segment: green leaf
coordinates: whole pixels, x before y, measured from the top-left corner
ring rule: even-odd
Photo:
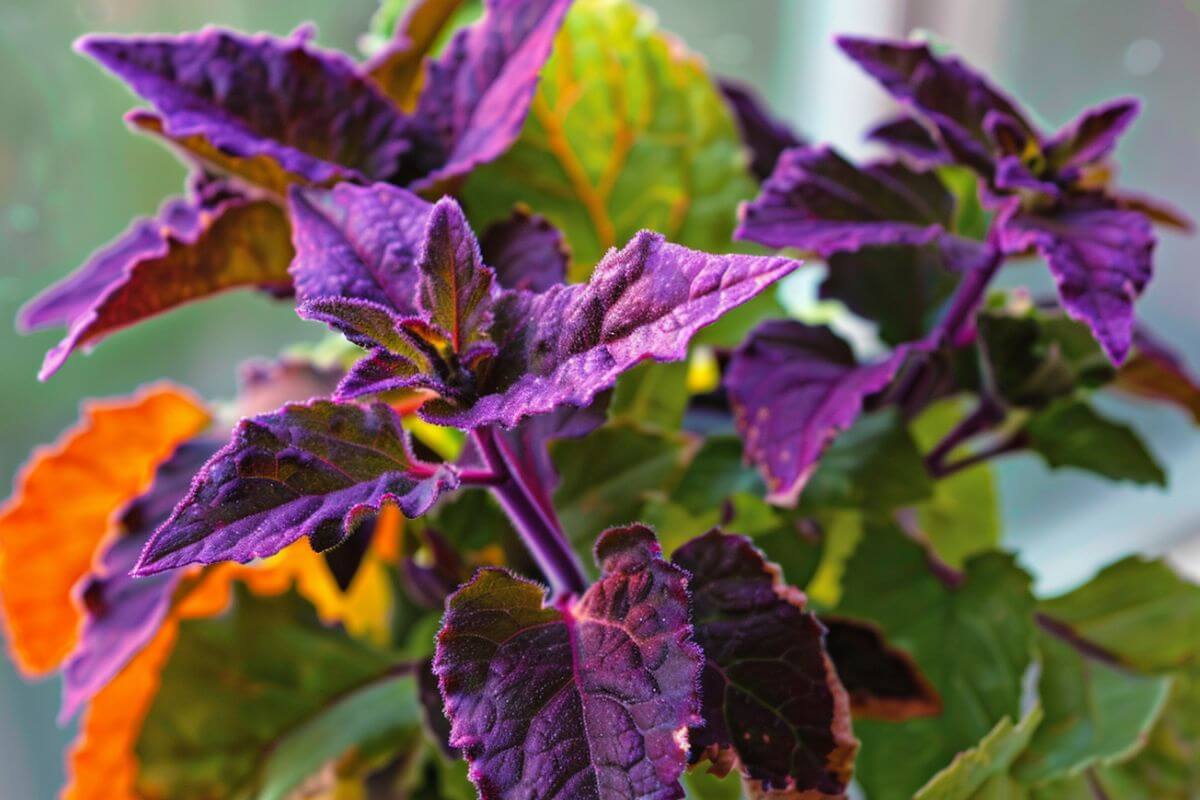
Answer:
[[[691,772],[684,775],[682,780],[688,800],[739,800],[743,797],[742,790],[742,782],[738,771],[734,770],[721,779],[709,771],[704,764],[696,766]]]
[[[989,780],[1006,774],[1010,766],[1029,742],[1043,717],[1041,708],[1035,704],[1015,726],[1009,716],[1000,720],[978,745],[957,755],[949,766],[939,772],[914,795],[914,800],[967,800],[978,797],[978,793]]]
[[[658,434],[623,425],[607,425],[583,438],[557,441],[551,447],[553,460],[559,471],[561,482],[554,496],[554,504],[565,532],[590,570],[593,563],[591,550],[596,537],[606,528],[641,520],[648,498],[652,493],[665,491],[679,476],[684,467],[686,455],[685,440],[677,435]]]
[[[778,287],[773,285],[749,301],[727,312],[718,320],[700,331],[692,340],[693,345],[704,345],[720,348],[733,348],[739,345],[759,323],[765,320],[785,317],[789,314],[780,301]]]
[[[1008,554],[990,552],[967,559],[961,579],[949,583],[932,573],[926,551],[892,526],[869,526],[845,571],[843,594],[837,613],[872,620],[882,627],[890,643],[910,653],[942,698],[944,710],[941,716],[896,723],[857,721],[854,730],[862,742],[856,777],[872,800],[906,799],[962,751],[976,745],[1005,717],[1012,719],[1019,716],[1023,677],[1033,660],[1035,631],[1032,615],[1034,604],[1029,577]]]
[[[688,361],[664,363],[648,361],[623,374],[617,382],[609,407],[608,416],[610,420],[636,424],[648,429],[666,431],[676,431],[681,427],[689,396],[687,387]]]
[[[1131,668],[1153,672],[1169,670],[1200,662],[1200,587],[1184,580],[1165,562],[1132,556],[1107,567],[1086,584],[1064,595],[1040,602],[1040,612],[1068,628],[1075,635],[1104,650],[1121,663]]]
[[[1115,374],[1110,363],[1085,326],[1059,313],[1050,313],[1032,309],[1019,313],[998,309],[982,313],[977,321],[981,344],[996,391],[1010,403],[1037,409],[1056,399],[1069,396],[1081,388],[1093,388],[1111,380]]]
[[[233,798],[240,800],[284,800],[299,783],[354,747],[364,748],[421,725],[414,675],[399,671],[392,657],[319,623],[313,607],[293,592],[276,598],[259,598],[239,589],[233,609],[222,617],[183,622],[177,643],[162,676],[162,685],[146,718],[137,747],[140,765],[139,788],[144,794],[178,800]]]
[[[673,501],[691,513],[698,514],[717,507],[725,500],[737,493],[744,492],[761,496],[765,491],[765,487],[757,471],[745,463],[743,455],[743,446],[739,437],[728,435],[716,435],[706,439],[688,466],[671,495]]]
[[[1000,502],[993,470],[987,464],[981,463],[934,482],[931,498],[916,506],[918,523],[938,556],[952,567],[959,568],[968,556],[997,547],[1001,538]],[[912,424],[912,433],[921,449],[928,452],[961,419],[961,407],[956,401],[946,401],[932,406]]]
[[[978,178],[974,172],[967,167],[951,165],[937,168],[938,176],[949,191],[954,195],[956,212],[953,229],[960,236],[981,240],[986,239],[992,215],[981,206],[979,198]]]
[[[1038,638],[1041,667],[1039,690],[1046,717],[1013,773],[1026,783],[1039,783],[1056,778],[1073,776],[1092,766],[1125,760],[1137,752],[1162,709],[1171,685],[1170,678],[1140,676],[1084,652],[1074,645],[1041,631]]]
[[[1060,401],[1032,416],[1025,427],[1031,446],[1052,468],[1073,467],[1089,471],[1110,479],[1145,484],[1167,485],[1165,472],[1136,433],[1128,426],[1103,417],[1087,404],[1076,401]]]
[[[507,216],[515,203],[524,203],[564,230],[572,251],[571,279],[583,280],[608,248],[624,244],[637,230],[648,228],[662,232],[669,240],[706,251],[729,252],[738,203],[751,197],[756,190],[733,118],[701,60],[654,27],[652,15],[626,0],[577,0],[568,14],[551,58],[544,69],[528,120],[517,142],[503,158],[474,172],[463,192],[476,226]]]
[[[910,505],[930,497],[933,487],[919,451],[898,410],[890,408],[861,416],[850,429],[840,435],[825,453],[801,496],[800,507],[804,509],[847,508],[886,514],[895,508]]]

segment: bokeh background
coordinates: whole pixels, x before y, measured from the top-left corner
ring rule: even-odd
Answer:
[[[239,292],[164,316],[105,341],[95,357],[76,357],[47,385],[33,379],[43,354],[56,340],[56,331],[18,338],[7,322],[26,299],[79,264],[89,252],[181,187],[183,170],[162,147],[126,131],[120,117],[135,101],[126,90],[70,50],[71,40],[88,31],[184,31],[211,23],[283,34],[307,19],[319,24],[318,43],[351,51],[374,9],[374,0],[4,0],[0,7],[0,332],[0,485],[6,488],[32,446],[50,441],[74,420],[81,397],[123,394],[141,384],[166,376],[217,398],[233,392],[235,364],[251,355],[271,355],[290,342],[316,339],[321,330],[296,318],[288,306]],[[946,42],[1019,96],[1051,127],[1064,123],[1086,104],[1118,95],[1133,94],[1145,101],[1144,114],[1120,147],[1123,184],[1168,198],[1194,215],[1200,214],[1200,0],[643,0],[718,72],[749,80],[807,135],[863,155],[862,132],[890,109],[886,96],[837,54],[830,41],[836,31],[900,35],[919,28]],[[1136,424],[1171,474],[1168,491],[1111,485],[1078,473],[1046,471],[1033,457],[1017,456],[999,465],[1007,536],[1044,591],[1067,588],[1107,561],[1132,550],[1169,554],[1181,568],[1200,576],[1200,439],[1184,415],[1171,409],[1104,401],[1106,412]],[[55,727],[58,683],[24,684],[0,657],[0,799],[51,799],[62,781],[61,753],[72,732]],[[1166,235],[1160,245],[1155,278],[1139,311],[1200,368],[1200,241]],[[1006,280],[1048,290],[1044,269],[1019,267]],[[46,531],[48,547],[68,531]]]

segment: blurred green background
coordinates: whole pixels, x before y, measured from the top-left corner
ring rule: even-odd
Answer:
[[[860,131],[889,110],[882,93],[837,56],[829,40],[833,32],[849,31],[899,35],[921,27],[949,43],[1038,110],[1048,125],[1062,124],[1085,104],[1124,93],[1145,99],[1145,113],[1121,147],[1126,185],[1165,196],[1194,214],[1200,211],[1200,108],[1196,76],[1200,74],[1200,23],[1196,5],[1179,0],[762,0],[652,0],[663,24],[708,58],[715,70],[754,82],[806,134],[861,154]],[[0,17],[0,318],[11,320],[22,302],[78,265],[93,248],[115,236],[136,215],[151,213],[164,197],[181,189],[183,170],[163,148],[126,130],[120,117],[135,101],[125,89],[69,49],[73,39],[86,31],[184,31],[211,23],[283,34],[307,19],[319,24],[319,44],[352,51],[373,10],[372,0],[3,0]],[[94,356],[73,358],[47,385],[34,380],[42,355],[58,338],[56,330],[22,338],[10,331],[0,334],[0,484],[7,485],[33,445],[50,441],[75,419],[81,397],[125,394],[138,385],[166,376],[217,398],[232,393],[236,363],[252,355],[270,355],[289,342],[317,339],[320,328],[298,321],[288,305],[237,292],[160,318],[106,340]],[[1169,492],[1115,486],[1072,473],[1048,473],[1028,456],[1010,460],[1000,469],[1008,538],[1045,588],[1063,588],[1118,554],[1135,549],[1172,553],[1184,568],[1199,569],[1200,534],[1200,442],[1180,413],[1111,402],[1106,410],[1136,423],[1172,474]],[[62,751],[71,733],[54,727],[59,688],[54,680],[27,686],[0,658],[0,798],[53,798],[62,779]],[[1197,242],[1167,235],[1160,247],[1155,281],[1139,308],[1194,364],[1200,364],[1200,273],[1194,265]],[[1047,288],[1043,269],[1023,268],[1007,280]],[[47,531],[47,547],[67,532]]]

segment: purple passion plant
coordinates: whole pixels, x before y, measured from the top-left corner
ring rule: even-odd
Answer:
[[[1178,404],[1200,421],[1200,388],[1181,360],[1134,318],[1134,303],[1151,279],[1155,224],[1190,228],[1182,213],[1112,186],[1114,147],[1139,110],[1132,99],[1103,104],[1050,135],[971,66],[917,43],[841,38],[838,46],[896,99],[903,113],[870,133],[892,155],[863,165],[803,141],[746,87],[719,81],[628,0],[486,0],[416,0],[380,10],[376,50],[364,64],[314,46],[308,27],[282,38],[213,29],[177,36],[86,36],[78,46],[148,102],[126,119],[174,149],[189,169],[188,187],[22,310],[19,326],[68,330],[46,357],[42,379],[116,330],[228,288],[257,288],[335,332],[326,344],[246,367],[234,402],[212,406],[168,386],[87,410],[83,423],[29,462],[0,518],[0,590],[13,657],[29,675],[63,669],[63,721],[84,712],[63,797],[90,800],[341,797],[598,799],[765,798],[1195,797],[1200,790],[1200,591],[1158,560],[1124,559],[1065,596],[1037,598],[1021,565],[1002,549],[991,460],[1019,451],[1116,480],[1162,484],[1166,476],[1135,432],[1092,407],[1097,391]],[[802,266],[794,254],[825,262],[821,296],[876,326],[882,346],[864,355],[813,316],[789,317],[775,298],[776,284]],[[1013,258],[1040,257],[1058,285],[1057,299],[994,290],[992,280]]]

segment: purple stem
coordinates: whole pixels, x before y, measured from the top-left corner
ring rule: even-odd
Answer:
[[[548,580],[555,598],[568,594],[582,594],[589,585],[583,569],[552,510],[544,508],[536,499],[533,489],[500,438],[489,428],[477,428],[472,435],[489,469],[498,479],[490,488]]]
[[[941,479],[974,465],[1003,455],[1025,449],[1029,443],[1028,435],[1021,431],[989,448],[982,450],[953,462],[940,464],[930,470],[933,477]]]
[[[961,420],[925,457],[925,463],[930,472],[935,474],[945,466],[945,462],[955,449],[971,438],[990,429],[1004,418],[1004,409],[996,402],[986,395],[980,397],[979,404],[975,410]]]
[[[980,266],[968,272],[956,288],[952,296],[946,313],[932,334],[933,344],[940,347],[948,344],[957,345],[965,334],[970,330],[975,312],[983,300],[988,287],[1003,263],[1003,252],[993,245],[988,261]]]

